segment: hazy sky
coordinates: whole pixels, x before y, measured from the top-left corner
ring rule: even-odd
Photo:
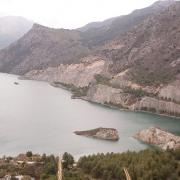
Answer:
[[[156,0],[0,0],[0,16],[7,15],[11,15],[22,16],[41,24],[52,27],[63,28],[74,28],[82,26],[90,22],[95,21],[100,21],[108,18],[130,13],[132,11],[135,9],[142,8],[148,6]]]

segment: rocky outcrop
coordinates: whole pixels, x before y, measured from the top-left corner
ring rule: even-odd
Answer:
[[[77,131],[73,132],[77,135],[81,135],[84,136],[97,138],[99,139],[110,140],[117,141],[119,138],[118,131],[116,129],[112,128],[105,128],[99,127],[101,128],[91,129],[93,130],[81,131]]]
[[[103,58],[97,57],[90,57],[89,60],[93,62],[88,62],[86,57],[86,61],[78,64],[65,65],[61,64],[60,66],[56,67],[50,67],[45,70],[35,70],[31,71],[24,76],[25,77],[29,79],[41,80],[45,81],[54,82],[59,82],[65,84],[71,84],[77,87],[83,87],[90,86],[88,85],[94,81],[95,81],[95,75],[103,73],[104,74],[108,73],[108,64],[111,62],[107,62],[102,59]]]
[[[130,109],[135,110],[143,110],[153,112],[153,113],[164,114],[175,116],[179,116],[180,114],[180,105],[173,102],[171,102],[165,101],[150,97],[144,97],[139,101],[138,101],[130,107]]]
[[[179,79],[175,81],[174,82],[167,85],[162,88],[159,92],[159,97],[160,97],[167,100],[176,102],[180,104],[180,77],[179,75]]]
[[[130,69],[127,69],[115,75],[110,82],[113,87],[123,88],[127,87],[137,89],[139,89],[141,86],[136,83],[132,82],[130,79],[129,74],[128,76],[129,70]]]
[[[180,105],[174,101],[172,101],[173,94],[177,101],[178,100],[179,90],[178,92],[179,86],[175,82],[173,88],[170,92],[166,90],[173,85],[168,85],[160,89],[160,87],[146,86],[142,86],[129,80],[127,75],[127,70],[114,76],[114,77],[106,80],[106,81],[100,78],[100,80],[96,78],[96,75],[106,76],[111,77],[108,70],[111,63],[106,61],[100,57],[91,57],[85,60],[81,63],[78,64],[64,65],[63,64],[57,67],[51,67],[45,70],[34,70],[26,74],[25,77],[31,79],[48,81],[52,83],[59,84],[69,85],[74,87],[81,88],[87,87],[86,92],[87,93],[83,93],[83,99],[94,102],[125,109],[129,109],[135,111],[147,111],[160,114],[164,114],[174,116],[180,116]],[[162,98],[163,91],[167,98],[168,94],[171,98],[171,99]],[[155,96],[159,93],[159,97]],[[147,96],[151,94],[151,97]],[[80,95],[77,96],[80,97]]]
[[[141,90],[145,92],[153,94],[157,94],[159,92],[159,88],[158,87],[148,86],[144,86],[133,81],[132,80],[130,73],[131,69],[127,69],[119,73],[114,76],[113,77],[110,82],[111,84],[111,86],[118,88],[125,89],[123,88],[128,88],[136,90]]]
[[[150,128],[143,130],[139,131],[134,137],[137,139],[150,144],[155,145],[165,150],[168,149],[176,149],[180,148],[180,136],[177,136],[173,134],[159,128],[154,127],[150,127]]]
[[[94,102],[125,109],[129,109],[135,111],[147,111],[160,114],[164,114],[174,116],[180,116],[180,104],[172,100],[173,94],[177,101],[179,94],[179,86],[175,83],[170,92],[166,90],[173,85],[168,85],[162,88],[150,86],[142,86],[129,80],[126,74],[127,70],[112,77],[109,73],[109,67],[112,63],[106,61],[100,57],[92,57],[78,64],[64,65],[63,64],[57,67],[51,67],[45,70],[34,70],[26,74],[25,77],[29,79],[41,80],[48,81],[57,85],[58,83],[75,87],[80,88],[86,87],[86,93],[82,93],[78,94],[78,98],[83,94],[83,99]],[[169,99],[162,97],[163,92],[167,98],[168,94],[172,99]],[[101,79],[105,75],[111,79]],[[100,75],[99,80],[95,75]],[[157,95],[159,91],[159,98]],[[151,97],[147,96],[150,95]]]
[[[126,93],[124,93],[122,89],[118,89],[111,87],[107,85],[100,84],[96,84],[98,85],[91,86],[88,91],[87,94],[87,100],[95,102],[112,106],[117,106],[121,108],[128,108],[129,105],[133,104],[136,99],[133,95]]]

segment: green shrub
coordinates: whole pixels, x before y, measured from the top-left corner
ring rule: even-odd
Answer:
[[[94,77],[97,83],[100,84],[109,85],[110,84],[109,81],[111,79],[100,74],[96,74]]]
[[[150,97],[154,97],[158,95],[151,93],[149,93],[147,92],[142,89],[134,89],[127,87],[122,89],[124,90],[123,91],[126,93],[132,94],[139,98],[146,96]]]

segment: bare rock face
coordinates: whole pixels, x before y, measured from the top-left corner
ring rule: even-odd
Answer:
[[[117,141],[119,138],[118,131],[116,129],[112,128],[105,128],[99,127],[101,128],[91,129],[93,130],[81,131],[77,131],[73,132],[77,135],[81,135],[84,136],[97,138],[100,139],[108,140]]]
[[[159,93],[159,97],[164,98],[162,99],[167,99],[167,100],[176,102],[180,103],[180,74],[178,79],[177,77],[177,80],[171,83],[166,86],[165,86],[161,89]]]
[[[165,150],[168,149],[176,149],[180,148],[180,136],[177,136],[173,134],[159,128],[154,127],[150,127],[150,128],[143,130],[139,131],[134,137],[137,139],[150,144],[155,145]]]
[[[59,82],[65,84],[73,85],[77,87],[86,87],[92,82],[95,80],[94,77],[97,74],[106,73],[109,62],[105,62],[102,58],[98,57],[90,57],[88,60],[93,62],[87,62],[87,58],[85,62],[75,64],[65,65],[61,64],[60,66],[56,67],[50,67],[44,70],[34,70],[27,73],[24,77],[31,79],[47,81],[52,82]]]
[[[131,109],[134,110],[143,110],[155,113],[162,114],[166,114],[174,116],[179,116],[180,114],[180,105],[173,102],[169,102],[167,101],[161,100],[151,97],[143,97],[142,99],[131,106]]]
[[[90,88],[87,93],[87,100],[103,104],[105,104],[117,106],[121,108],[126,108],[136,100],[133,96],[133,95],[126,93],[124,93],[122,89],[119,89],[108,86],[108,85],[99,84],[91,87]]]

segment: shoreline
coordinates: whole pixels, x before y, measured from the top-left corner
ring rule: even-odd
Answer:
[[[95,105],[98,105],[95,107],[93,108],[98,108],[99,105],[103,107],[99,109],[104,109],[104,112],[105,111],[110,112],[114,110],[111,110],[111,109],[117,110],[122,111],[126,112],[124,113],[125,115],[127,111],[132,113],[133,116],[137,116],[137,117],[141,115],[139,114],[140,115],[133,114],[135,112],[140,113],[138,112],[142,113],[156,115],[160,116],[164,116],[166,115],[162,115],[149,112],[141,111],[133,111],[126,109],[119,108],[115,106],[107,104],[103,104],[96,102],[87,101],[86,97],[75,97],[75,99],[77,99],[83,100],[87,102],[91,103]],[[60,88],[59,86],[57,87],[67,91],[64,92],[68,92],[68,94],[69,97],[66,98],[70,99],[71,94],[69,92],[71,91],[67,90],[69,89],[62,86]],[[72,154],[78,158],[76,159],[78,159],[84,155],[84,154],[86,155],[87,153],[81,153],[83,154],[76,153],[78,154],[74,153],[76,154]],[[45,86],[45,87],[49,87],[53,85],[46,82],[48,81],[42,81]],[[9,151],[9,153],[7,153],[7,155],[12,155],[12,156],[16,155],[19,151],[15,151],[15,153]],[[177,122],[179,121],[177,121],[172,119],[172,123]],[[21,81],[22,83],[20,84],[26,84],[26,82]],[[15,77],[13,79],[17,80],[17,76],[13,76]],[[166,119],[170,122],[168,123],[171,123],[171,119]],[[130,135],[129,137],[133,139],[134,139],[133,136]],[[35,80],[29,79],[32,83],[32,81],[37,81]],[[149,116],[149,121],[151,121],[151,116]],[[142,115],[142,119],[143,118],[147,115]],[[90,152],[87,154],[91,154],[94,152]],[[63,93],[63,91],[60,91],[58,92]],[[47,152],[47,154],[51,153],[52,152]],[[37,84],[38,86],[38,83],[34,83],[35,85]],[[158,117],[155,117],[155,119],[158,119]],[[149,144],[147,148],[148,150],[149,148]],[[54,154],[57,154],[57,152],[54,152]],[[38,153],[42,153],[42,151],[41,151]],[[2,157],[4,154],[1,154]],[[26,80],[28,79],[24,79],[22,80]],[[53,87],[50,89],[54,89]],[[59,91],[57,90],[59,89],[55,90],[55,91]],[[77,100],[77,101],[78,102],[80,100]],[[118,113],[118,111],[115,112]],[[124,153],[126,151],[125,149]],[[104,108],[108,108],[108,109],[107,109]],[[147,145],[146,142],[145,144]],[[35,86],[34,88],[36,88]],[[54,92],[53,90],[52,92]],[[110,110],[107,110],[109,109],[110,109]],[[168,115],[167,117],[169,117]],[[108,125],[107,127],[109,127]],[[162,127],[161,125],[160,127]],[[138,149],[137,151],[139,151]],[[6,155],[6,151],[5,154]],[[136,124],[136,121],[135,122]]]
[[[66,87],[61,84],[55,85],[54,82],[51,82],[43,80],[37,80],[29,78],[22,76],[18,76],[18,79],[21,80],[26,80],[39,81],[48,83],[49,85],[55,88],[60,88],[68,91],[71,92],[71,99],[78,99],[94,104],[101,106],[108,107],[106,108],[114,109],[126,112],[130,112],[145,113],[153,115],[157,115],[158,116],[171,118],[178,119],[180,120],[180,117],[170,115],[166,114],[156,113],[150,111],[138,110],[132,110],[124,108],[120,108],[116,106],[105,104],[100,103],[93,101],[87,99],[82,97],[78,97],[74,96],[74,95],[70,89]]]
[[[167,114],[154,113],[149,111],[139,110],[132,110],[124,108],[119,108],[116,106],[105,104],[100,103],[88,100],[88,99],[81,97],[73,97],[73,99],[80,99],[84,101],[88,101],[87,102],[101,106],[108,107],[106,108],[115,109],[121,111],[128,112],[143,113],[155,115],[159,116],[172,118],[177,119],[179,119],[180,121],[180,117],[167,115]]]

